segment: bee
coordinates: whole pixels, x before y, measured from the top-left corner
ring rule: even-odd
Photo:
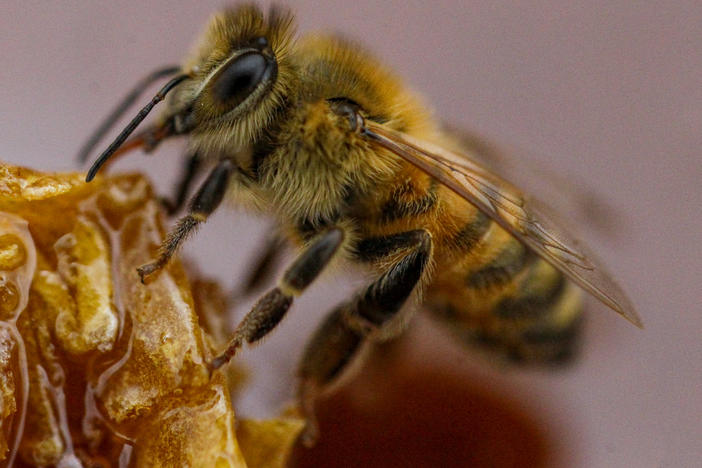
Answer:
[[[193,178],[207,163],[213,167],[190,202],[187,211],[163,241],[157,258],[137,269],[143,282],[163,268],[184,241],[227,197],[275,218],[281,236],[301,248],[299,254],[274,287],[264,294],[237,326],[226,349],[210,363],[213,371],[227,363],[242,346],[255,343],[275,328],[295,300],[329,265],[341,261],[363,265],[370,274],[369,284],[332,310],[309,341],[299,367],[299,401],[309,422],[304,441],[311,443],[315,438],[314,399],[340,377],[368,343],[398,336],[411,316],[414,301],[450,327],[461,340],[518,362],[559,362],[573,354],[582,320],[582,289],[639,327],[642,323],[628,299],[591,252],[554,221],[549,209],[479,162],[481,146],[446,129],[390,70],[356,43],[334,36],[309,36],[294,40],[293,19],[289,11],[273,7],[267,15],[251,4],[217,13],[208,25],[198,46],[181,66],[160,68],[143,80],[96,132],[80,153],[84,158],[147,84],[168,76],[173,76],[96,160],[86,178],[89,182],[107,160],[134,148],[152,151],[164,140],[179,135],[188,136],[187,168],[170,211],[175,212],[184,202]],[[248,285],[258,284],[280,245],[271,240]],[[154,106],[165,99],[165,108],[154,124],[131,136]]]

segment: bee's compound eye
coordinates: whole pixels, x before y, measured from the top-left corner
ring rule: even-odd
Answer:
[[[248,52],[239,56],[221,70],[215,78],[212,90],[215,98],[225,104],[236,106],[245,100],[256,88],[262,81],[270,78],[274,64],[260,53],[256,52]]]

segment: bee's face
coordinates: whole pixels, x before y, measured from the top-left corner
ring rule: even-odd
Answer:
[[[290,35],[291,18],[285,13],[274,10],[266,20],[257,8],[245,6],[216,15],[206,28],[200,47],[184,66],[193,76],[174,92],[164,115],[174,118],[178,133],[189,133],[193,138],[194,145],[206,145],[208,150],[246,146],[260,133],[281,101],[287,95],[293,75],[287,59],[287,42]]]

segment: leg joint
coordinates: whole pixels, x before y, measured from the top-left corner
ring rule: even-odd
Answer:
[[[369,262],[376,261],[396,253],[401,250],[417,246],[423,246],[423,248],[429,248],[431,244],[431,234],[427,231],[423,229],[419,229],[383,236],[371,237],[360,240],[355,246],[354,253],[358,259]]]
[[[287,293],[293,295],[297,295],[303,291],[321,272],[329,263],[342,244],[344,239],[344,232],[341,228],[335,227],[325,232],[309,245],[306,249],[284,274],[280,284],[280,288]]]

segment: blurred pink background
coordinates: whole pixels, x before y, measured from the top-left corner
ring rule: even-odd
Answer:
[[[558,172],[577,174],[622,213],[624,229],[611,239],[586,226],[582,232],[630,294],[647,326],[643,332],[591,301],[583,357],[575,368],[553,374],[541,371],[502,371],[450,344],[437,345],[442,336],[426,318],[416,320],[410,334],[425,350],[418,355],[458,374],[473,375],[486,390],[509,397],[543,420],[545,429],[557,444],[559,467],[697,467],[702,459],[702,244],[702,160],[702,4],[699,0],[635,3],[627,1],[493,1],[377,2],[361,1],[295,2],[300,32],[319,29],[336,30],[363,41],[428,99],[442,118],[500,141],[524,148]],[[167,2],[5,1],[0,6],[0,159],[41,169],[74,170],[74,154],[94,127],[137,80],[158,65],[179,61],[220,1]],[[327,309],[360,284],[339,276],[318,282],[295,305],[284,324],[260,346],[241,355],[255,370],[250,387],[238,404],[240,415],[270,416],[290,397],[295,364],[305,338]],[[258,245],[266,222],[221,209],[185,250],[185,256],[226,285],[234,285]],[[122,160],[115,168],[145,170],[164,194],[172,190],[182,144],[172,142],[151,158],[136,154]]]

